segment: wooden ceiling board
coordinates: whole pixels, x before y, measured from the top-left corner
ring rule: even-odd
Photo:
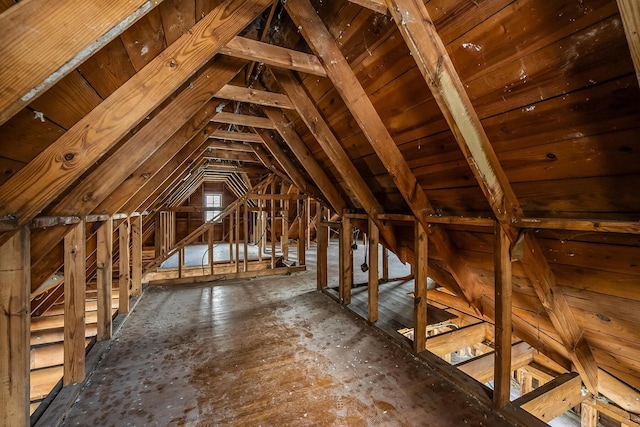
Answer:
[[[7,180],[14,174],[24,166],[26,165],[26,163],[6,158],[0,156],[0,184],[4,183]]]
[[[73,71],[62,79],[56,84],[29,105],[32,110],[43,112],[45,119],[50,120],[62,127],[66,129],[70,128],[103,101],[102,99],[83,77],[78,71]]]
[[[65,131],[64,129],[52,122],[28,109],[23,109],[0,127],[1,142],[0,145],[0,155],[13,160],[28,163],[43,150],[62,135]]]
[[[109,96],[135,74],[136,70],[133,67],[121,38],[116,38],[82,64],[78,69],[100,96],[104,99]]]
[[[195,24],[196,10],[195,0],[168,0],[160,4],[158,8],[161,15],[165,38],[167,46],[171,44],[190,29]]]
[[[135,70],[139,71],[150,62],[167,47],[162,24],[162,20],[159,9],[157,7],[142,18],[120,36]]]
[[[196,22],[203,18],[205,16],[212,10],[217,6],[225,0],[195,0],[195,16]]]

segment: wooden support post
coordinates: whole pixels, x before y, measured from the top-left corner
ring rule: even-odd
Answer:
[[[248,251],[248,235],[249,231],[248,224],[248,206],[246,202],[242,204],[243,208],[243,249],[244,253],[243,260],[243,271],[246,272],[248,271],[248,262],[249,258]]]
[[[376,224],[370,218],[368,221],[368,233],[369,245],[368,252],[369,257],[368,284],[368,321],[372,323],[378,321],[378,307],[379,285],[378,251],[379,241],[379,230]]]
[[[270,201],[270,210],[271,220],[270,224],[271,232],[271,268],[275,270],[276,264],[276,246],[275,225],[276,215],[275,204],[275,200],[273,197],[275,194],[275,180],[271,185],[271,193],[272,197]]]
[[[240,232],[239,234],[240,228],[240,214],[239,209],[240,211],[240,204],[237,204],[235,210],[235,226],[234,230],[235,252],[235,272],[238,273],[239,271],[239,248]]]
[[[351,290],[353,283],[353,252],[352,245],[353,227],[350,219],[343,215],[342,221],[342,225],[340,233],[340,243],[339,247],[340,253],[340,266],[339,270],[340,278],[340,283],[339,288],[341,301],[346,305],[350,304],[351,300]]]
[[[595,406],[584,400],[581,404],[581,409],[580,413],[581,417],[581,427],[597,427],[598,417],[598,412]]]
[[[383,282],[388,282],[389,280],[389,260],[388,258],[389,256],[387,247],[383,247],[382,260],[382,278]]]
[[[415,220],[415,239],[414,250],[415,256],[414,279],[414,337],[413,348],[414,352],[418,353],[426,350],[427,305],[427,294],[428,236],[421,223]]]
[[[112,339],[112,276],[113,258],[112,254],[113,248],[113,220],[110,218],[99,227],[97,234],[97,246],[96,250],[97,264],[97,340],[100,341]]]
[[[495,357],[493,405],[497,409],[504,407],[510,400],[511,358],[512,326],[512,281],[510,251],[510,241],[504,229],[496,222],[494,234],[494,249],[495,293]]]
[[[521,373],[520,392],[520,396],[523,396],[527,394],[533,390],[533,386],[532,381],[533,379],[531,374],[527,372],[523,372]]]
[[[184,265],[184,247],[181,247],[178,251],[178,278],[182,278],[183,269]]]
[[[234,234],[233,221],[233,214],[229,214],[229,221],[228,219],[229,225],[228,237],[229,241],[229,263],[233,263],[234,259],[233,250],[233,238]]]
[[[132,218],[131,223],[132,249],[132,258],[131,275],[132,285],[131,294],[134,296],[139,296],[142,292],[142,247],[143,243],[142,240],[143,226],[142,215]]]
[[[129,243],[130,239],[129,235],[129,217],[128,219],[123,220],[119,227],[119,308],[118,310],[119,314],[128,313],[129,311],[130,270]]]
[[[299,211],[299,215],[298,222],[299,220],[298,235],[298,265],[306,265],[306,259],[305,236],[307,228],[307,223],[305,222],[306,212],[308,212],[309,205],[300,200],[298,203],[300,207]]]
[[[160,257],[161,253],[161,246],[162,248],[161,239],[161,219],[162,213],[158,212],[155,217],[154,224],[154,258],[156,259]]]
[[[316,253],[317,271],[317,289],[322,290],[327,287],[328,283],[327,271],[328,265],[328,227],[320,222],[318,228]]]
[[[304,211],[304,221],[306,232],[304,235],[306,235],[306,247],[310,247],[311,243],[311,230],[312,228],[310,223],[311,219],[310,212],[311,214],[311,208],[312,198],[308,197],[306,200]]]
[[[288,233],[289,226],[288,221],[288,210],[284,209],[282,214],[281,229],[281,251],[285,260],[288,259],[288,238],[289,240]],[[284,201],[285,205],[289,203],[289,201]]]
[[[208,236],[208,259],[210,270],[210,274],[213,275],[214,273],[214,259],[215,261],[214,252],[214,227],[213,223],[212,223],[209,229]]]
[[[29,424],[30,378],[30,296],[31,288],[30,281],[31,277],[30,268],[30,230],[25,225],[6,242],[0,246],[0,412],[6,425],[24,426]]]
[[[257,234],[256,241],[258,252],[258,260],[262,262],[263,254],[263,240],[265,235],[264,230],[264,222],[263,217],[264,215],[263,210],[264,200],[260,199],[257,201],[258,205],[258,211],[256,217],[256,222]],[[260,192],[257,193],[260,194]]]
[[[64,353],[63,386],[82,382],[85,376],[85,316],[86,282],[85,226],[84,221],[76,225],[64,238]]]

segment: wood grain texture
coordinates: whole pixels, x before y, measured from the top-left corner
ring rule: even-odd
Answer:
[[[96,261],[97,265],[96,285],[97,289],[97,340],[100,341],[111,339],[112,333],[112,316],[113,300],[112,295],[113,285],[112,281],[113,261],[113,220],[110,218],[99,226],[97,233],[97,257]]]
[[[3,29],[0,55],[8,60],[0,72],[0,124],[5,122],[19,110],[74,69],[95,52],[123,32],[132,24],[163,0],[138,1],[94,2],[70,1],[60,5],[44,1],[23,2],[11,8],[0,16],[0,24]],[[100,20],[96,22],[95,16],[101,16]]]
[[[84,171],[148,114],[197,70],[213,57],[218,48],[233,37],[257,16],[270,3],[265,0],[256,0],[250,2],[232,1],[219,7],[192,28],[192,33],[184,36],[128,81],[29,164],[0,187],[0,215],[13,214],[21,224],[30,220]]]
[[[275,129],[274,124],[267,118],[262,117],[224,112],[219,112],[210,120],[217,122],[217,123],[232,124],[257,128],[268,129]]]
[[[226,85],[216,93],[216,97],[229,100],[250,103],[270,107],[289,109],[293,109],[294,107],[287,96],[279,93],[270,92],[242,87],[233,85]]]
[[[510,241],[503,228],[496,222],[494,233],[494,266],[496,314],[495,319],[495,340],[494,385],[493,404],[498,410],[508,404],[510,400],[511,378],[512,374],[511,365],[512,319],[512,295],[513,291],[511,258],[510,253]]]
[[[85,377],[85,310],[86,288],[86,273],[85,224],[83,222],[73,226],[69,233],[64,238],[64,264],[65,268],[64,293],[64,364],[63,385],[81,383]]]
[[[638,79],[638,83],[640,84],[640,5],[638,2],[631,0],[617,0],[618,6],[624,27],[627,41]]]

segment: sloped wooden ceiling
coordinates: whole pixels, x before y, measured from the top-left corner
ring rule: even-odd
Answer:
[[[5,237],[38,215],[84,215],[152,210],[172,203],[196,183],[246,173],[245,182],[255,182],[267,172],[276,172],[341,213],[344,208],[365,211],[380,227],[382,239],[403,258],[413,260],[413,230],[378,216],[383,213],[413,214],[430,233],[429,275],[479,312],[494,317],[493,229],[477,217],[496,219],[512,245],[514,333],[561,364],[576,369],[591,392],[602,392],[631,412],[640,412],[638,403],[620,396],[640,389],[640,345],[638,341],[640,302],[639,240],[640,200],[640,113],[638,11],[634,1],[459,0],[390,0],[328,1],[288,0],[284,5],[270,0],[118,2],[103,9],[72,1],[55,4],[37,0],[2,4],[3,51],[7,66],[0,71],[0,213]],[[66,231],[59,227],[32,233],[32,287],[37,287],[62,265],[60,245]],[[463,217],[454,224],[432,224],[440,217]],[[298,51],[274,50],[251,42],[256,40]]]

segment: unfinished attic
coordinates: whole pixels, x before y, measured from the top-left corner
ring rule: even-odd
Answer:
[[[0,0],[0,265],[0,426],[112,425],[309,425],[640,426],[640,3],[636,0],[136,0],[92,1]]]

